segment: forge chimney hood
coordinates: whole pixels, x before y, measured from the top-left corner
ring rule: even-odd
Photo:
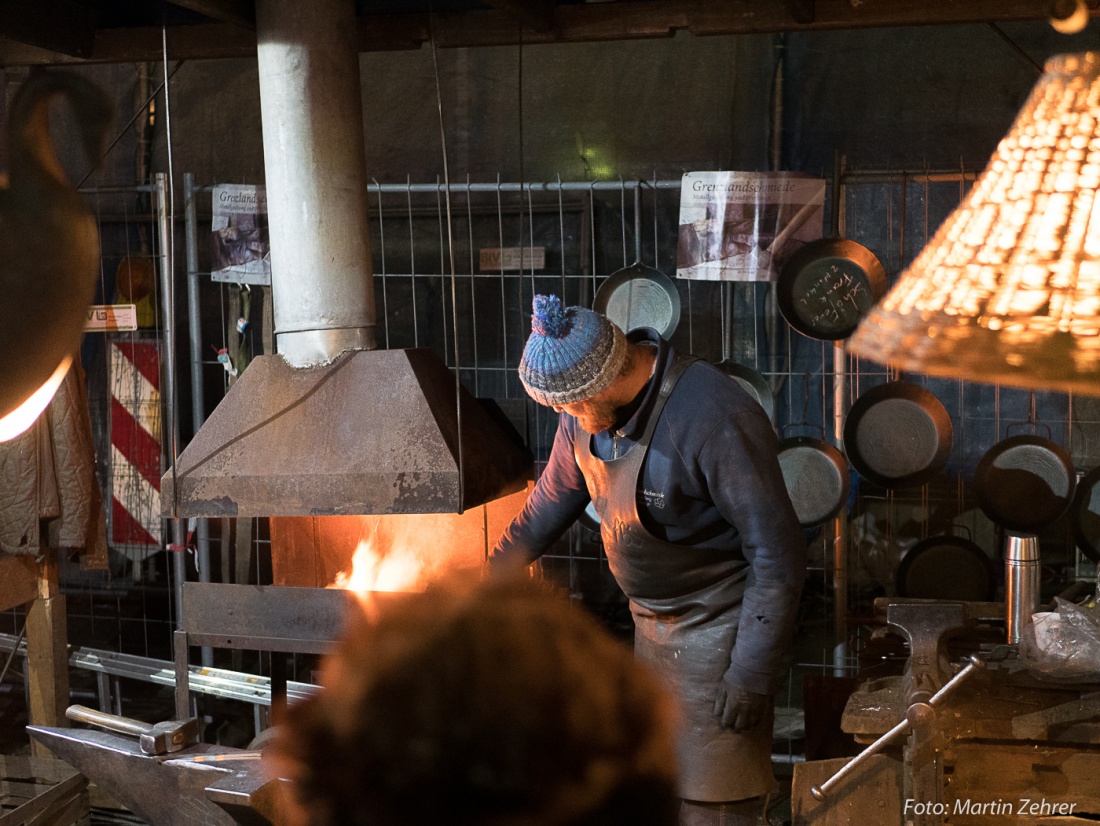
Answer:
[[[462,511],[524,488],[532,473],[529,453],[464,390],[443,362],[427,350],[376,350],[374,286],[371,259],[364,138],[354,0],[256,0],[256,28],[269,226],[274,327],[278,353],[253,359],[162,480],[162,511],[175,517],[347,515]]]
[[[180,517],[337,515],[438,512],[458,512],[524,488],[532,470],[529,455],[464,388],[457,405],[454,375],[428,349],[351,351],[330,365],[308,369],[291,368],[280,355],[255,358],[180,456],[174,473],[170,470],[162,479],[163,502],[170,508],[178,482]]]

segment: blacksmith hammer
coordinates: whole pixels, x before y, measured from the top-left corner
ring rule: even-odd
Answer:
[[[197,717],[184,720],[172,720],[151,724],[121,716],[99,711],[79,704],[68,706],[65,713],[67,718],[75,721],[93,725],[118,733],[137,736],[141,752],[150,755],[160,755],[177,752],[197,742],[199,734],[199,723]]]

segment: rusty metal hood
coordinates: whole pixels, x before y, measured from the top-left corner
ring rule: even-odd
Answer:
[[[185,517],[261,516],[459,512],[524,488],[532,473],[531,456],[514,435],[465,390],[457,391],[454,375],[429,349],[350,351],[326,367],[294,368],[278,355],[256,357],[162,479],[164,514]]]

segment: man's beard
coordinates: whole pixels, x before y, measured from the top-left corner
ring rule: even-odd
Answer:
[[[575,417],[579,426],[586,432],[594,434],[611,429],[616,422],[616,407],[608,402],[597,402],[589,401],[583,414]]]

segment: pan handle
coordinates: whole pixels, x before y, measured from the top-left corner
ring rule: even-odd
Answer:
[[[811,431],[815,434],[819,436],[821,441],[825,442],[825,431],[823,426],[809,424],[808,422],[803,421],[796,423],[789,423],[780,427],[780,435],[784,436],[790,432],[801,430]]]
[[[1031,428],[1034,434],[1041,427],[1046,433],[1045,439],[1052,440],[1052,433],[1050,427],[1046,423],[1033,420],[1028,421],[1011,423],[1005,427],[1006,436],[1011,436],[1014,427],[1027,428]]]
[[[973,542],[973,534],[969,526],[963,525],[958,525],[952,524],[950,528],[951,535],[957,530],[961,530],[966,532],[966,539]]]
[[[767,247],[774,257],[779,257],[790,238],[803,226],[810,216],[818,207],[817,202],[807,202],[776,235]]]

